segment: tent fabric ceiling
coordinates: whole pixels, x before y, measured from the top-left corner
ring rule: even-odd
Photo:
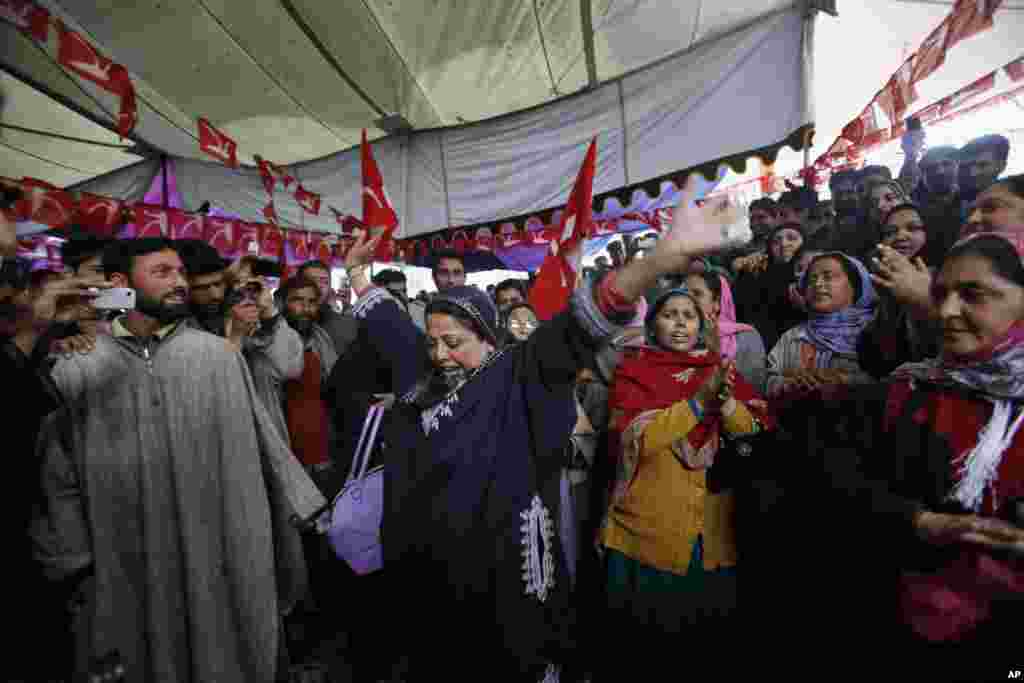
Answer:
[[[621,78],[565,98],[472,125],[436,129],[386,137],[375,142],[373,150],[400,221],[402,237],[416,236],[451,227],[480,225],[564,204],[590,138],[598,136],[599,157],[594,189],[596,195],[649,183],[648,194],[658,195],[660,179],[682,170],[705,165],[704,173],[715,176],[718,159],[742,165],[753,149],[773,160],[782,142],[801,147],[799,132],[810,122],[806,50],[809,43],[809,26],[799,9],[782,10]],[[237,170],[181,155],[172,164],[186,207],[195,208],[204,201],[246,220],[262,220],[261,211],[268,198],[254,168]],[[358,148],[350,149],[288,167],[307,190],[322,194],[324,203],[345,213],[361,215],[361,186]],[[325,207],[320,216],[307,215],[280,191],[275,196],[277,212],[285,226],[335,232],[338,227]],[[111,185],[125,187],[122,176],[135,174],[134,167],[80,185],[75,188],[106,195]],[[771,117],[749,117],[750,110],[762,107],[774,113]],[[728,138],[700,132],[729,129]]]
[[[620,76],[794,4],[794,0],[747,0],[725,3],[701,0],[589,0],[596,82],[589,82],[580,0],[342,0],[142,0],[138,2],[37,0],[70,26],[86,35],[104,54],[129,68],[139,97],[140,119],[135,138],[173,156],[203,158],[196,142],[195,119],[203,116],[238,142],[242,163],[251,163],[254,153],[285,165],[320,158],[354,146],[363,127],[378,137],[373,124],[384,114],[400,113],[418,130],[479,121],[543,104]],[[118,104],[98,87],[69,78],[44,51],[7,24],[0,24],[0,62],[11,72],[58,95],[100,122],[112,122]],[[50,160],[76,169],[71,152]],[[127,160],[111,159],[102,170],[120,168]],[[77,180],[89,178],[97,169],[89,164]]]

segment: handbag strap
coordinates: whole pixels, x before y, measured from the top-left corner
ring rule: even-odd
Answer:
[[[384,406],[379,403],[374,405],[377,409],[374,416],[369,434],[365,445],[362,465],[358,475],[360,481],[365,478],[366,473],[368,469],[375,443],[377,433],[385,411]]]
[[[376,417],[380,410],[380,406],[377,402],[370,405],[366,418],[365,417],[360,437],[355,450],[349,475],[346,481],[346,485],[350,483],[354,480],[361,477],[364,470],[363,464],[364,448],[368,434],[371,430]],[[373,429],[374,433],[377,431]]]

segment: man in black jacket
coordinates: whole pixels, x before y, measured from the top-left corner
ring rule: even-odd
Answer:
[[[71,645],[67,603],[82,577],[74,576],[57,589],[44,579],[33,558],[33,548],[28,531],[34,512],[42,503],[40,462],[36,455],[36,443],[43,420],[61,406],[61,397],[49,374],[48,351],[53,337],[52,328],[59,302],[78,295],[90,284],[79,278],[52,279],[34,294],[28,287],[30,264],[8,252],[0,257],[0,372],[8,402],[17,404],[17,413],[7,423],[5,434],[8,494],[4,496],[4,538],[13,543],[14,550],[6,555],[11,598],[10,613],[20,615],[4,660],[5,681],[64,680],[71,667]],[[0,215],[0,230],[14,228]]]

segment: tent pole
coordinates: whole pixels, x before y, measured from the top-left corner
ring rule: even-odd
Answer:
[[[169,192],[168,187],[169,186],[167,172],[168,172],[167,155],[162,153],[161,158],[162,195],[162,208],[166,210],[169,204],[168,197]]]

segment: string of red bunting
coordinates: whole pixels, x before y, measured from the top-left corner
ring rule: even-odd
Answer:
[[[314,258],[340,267],[353,241],[353,230],[363,224],[355,217],[337,213],[343,231],[341,235],[283,228],[273,223],[259,223],[193,213],[178,209],[124,201],[91,193],[66,191],[40,180],[29,178],[18,180],[0,177],[0,183],[22,189],[25,197],[8,210],[8,218],[15,221],[32,221],[61,231],[76,226],[96,235],[121,238],[142,237],[166,237],[174,239],[201,239],[212,244],[225,259],[253,255],[279,261],[290,267]],[[424,238],[397,241],[396,260],[407,263],[424,262],[433,253],[451,248],[461,253],[473,250],[489,251],[520,246],[542,246],[557,241],[561,211],[555,211],[547,225],[534,216],[521,228],[506,222],[496,233],[486,226],[475,230],[458,229]],[[657,232],[672,221],[672,208],[664,208],[649,212],[627,214],[615,219],[593,221],[593,236],[614,235],[623,221],[644,223]]]
[[[902,136],[905,131],[904,117],[918,97],[916,85],[936,71],[945,61],[947,53],[955,45],[992,27],[994,15],[1004,0],[956,0],[952,10],[944,19],[925,39],[916,52],[908,57],[858,116],[846,125],[839,136],[814,165],[821,170],[837,163],[846,163],[863,155],[864,150]],[[1016,60],[1016,72],[1007,71],[1016,81],[1020,76],[1020,60]],[[883,126],[880,115],[886,118],[889,126]],[[926,115],[943,116],[938,112],[926,112]]]

